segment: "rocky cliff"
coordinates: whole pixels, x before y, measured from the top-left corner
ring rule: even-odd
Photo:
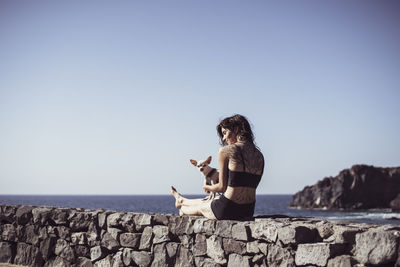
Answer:
[[[181,266],[355,266],[400,266],[400,227],[389,225],[382,226],[354,223],[349,223],[309,218],[267,218],[257,218],[253,221],[246,222],[228,221],[213,221],[200,217],[157,214],[144,214],[98,210],[24,206],[0,205],[0,262],[31,266]]]
[[[342,209],[346,210],[359,209],[392,208],[394,211],[400,209],[400,167],[390,168],[381,168],[364,165],[355,165],[350,168],[342,171],[335,177],[328,177],[321,180],[312,186],[307,186],[301,191],[294,195],[290,206],[299,208],[320,209]]]

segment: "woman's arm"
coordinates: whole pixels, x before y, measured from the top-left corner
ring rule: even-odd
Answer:
[[[219,182],[216,184],[210,186],[208,185],[207,185],[202,188],[206,191],[219,192],[225,192],[227,188],[228,173],[228,169],[229,157],[227,152],[226,154],[226,147],[222,147],[219,151],[218,154],[219,174]]]

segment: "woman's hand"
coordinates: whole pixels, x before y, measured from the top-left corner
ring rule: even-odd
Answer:
[[[210,191],[210,186],[209,185],[205,185],[204,184],[203,189],[207,195],[208,194],[209,194],[211,190]]]

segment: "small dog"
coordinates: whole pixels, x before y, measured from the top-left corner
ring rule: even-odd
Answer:
[[[205,177],[204,181],[204,185],[213,185],[219,182],[219,174],[218,170],[209,166],[211,162],[212,157],[210,155],[206,160],[197,162],[198,161],[190,159],[191,164],[192,164],[198,168],[200,172],[202,172]],[[203,199],[204,200],[211,200],[215,198],[215,192],[207,192],[208,196]]]

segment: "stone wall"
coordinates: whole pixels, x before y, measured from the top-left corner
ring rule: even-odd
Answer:
[[[144,214],[98,210],[25,206],[0,205],[0,262],[34,266],[371,266],[389,266],[400,265],[399,247],[400,239],[400,227],[391,225],[382,226],[331,221],[308,218],[259,218],[251,222],[223,221],[211,221],[201,217],[155,214]]]

